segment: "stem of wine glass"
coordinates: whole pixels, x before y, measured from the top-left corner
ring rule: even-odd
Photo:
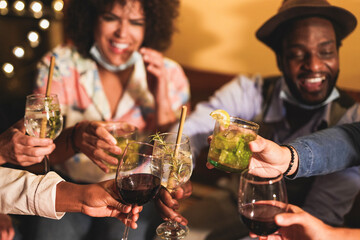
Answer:
[[[130,220],[132,213],[131,215],[131,211],[128,215],[127,213],[127,217],[125,223],[125,229],[123,235],[122,240],[126,240],[128,239],[128,235],[130,227],[130,226],[126,224],[130,221],[132,220]]]
[[[47,174],[50,170],[50,164],[48,155],[45,155],[44,160],[44,174]]]

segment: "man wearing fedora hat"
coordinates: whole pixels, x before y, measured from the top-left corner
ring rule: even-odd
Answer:
[[[360,121],[360,107],[346,93],[335,87],[339,72],[339,49],[343,39],[349,35],[356,27],[357,21],[354,15],[345,9],[331,5],[325,0],[285,0],[277,13],[262,25],[256,33],[256,37],[268,46],[275,52],[278,68],[283,73],[281,77],[263,78],[258,75],[251,77],[240,75],[225,85],[214,94],[208,102],[203,102],[197,105],[194,112],[188,117],[184,127],[184,134],[190,135],[194,157],[198,155],[201,149],[208,146],[207,137],[212,133],[214,122],[208,115],[216,109],[224,109],[232,116],[255,121],[260,125],[259,135],[282,144],[290,141],[300,136],[306,135],[333,125]],[[298,204],[312,214],[330,225],[339,226],[343,224],[345,214],[350,210],[356,195],[360,189],[360,171],[357,167],[328,175],[316,177],[313,184],[306,180],[288,184],[289,198],[290,202]],[[302,189],[300,185],[305,185],[306,189]]]

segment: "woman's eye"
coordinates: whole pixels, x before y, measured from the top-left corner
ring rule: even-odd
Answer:
[[[132,25],[139,26],[144,26],[145,24],[146,23],[142,20],[130,20],[130,22]]]
[[[105,13],[102,17],[103,20],[108,21],[113,21],[117,19],[112,15],[106,14]]]

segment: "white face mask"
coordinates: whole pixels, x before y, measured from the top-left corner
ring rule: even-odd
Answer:
[[[311,110],[319,108],[326,105],[334,100],[340,96],[340,95],[337,89],[334,87],[331,93],[326,100],[319,104],[315,105],[309,105],[302,103],[295,98],[290,91],[286,85],[285,86],[283,85],[284,86],[280,93],[280,98],[288,102],[305,109]]]
[[[116,72],[124,70],[134,65],[138,60],[142,59],[142,58],[141,54],[137,51],[134,51],[126,63],[116,66],[108,62],[103,56],[96,45],[95,44],[91,47],[90,52],[91,56],[94,58],[96,62],[97,62],[103,67],[109,71],[114,72]]]

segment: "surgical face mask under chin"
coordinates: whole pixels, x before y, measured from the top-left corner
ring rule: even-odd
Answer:
[[[109,71],[114,72],[116,72],[124,70],[134,65],[138,60],[142,59],[142,57],[140,53],[136,51],[134,51],[128,60],[128,61],[123,64],[117,66],[110,63],[105,59],[96,45],[94,44],[90,50],[90,53],[91,55],[95,60],[98,63],[103,67]]]

